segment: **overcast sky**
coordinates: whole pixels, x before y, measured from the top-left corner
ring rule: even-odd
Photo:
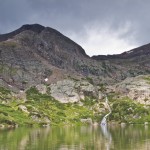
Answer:
[[[91,56],[101,54],[117,54],[131,49],[138,46],[145,44],[150,43],[150,0],[0,0],[0,34],[9,32],[18,28],[24,24],[38,23],[42,25],[51,27],[56,29],[76,42],[82,46],[85,50],[87,54]]]

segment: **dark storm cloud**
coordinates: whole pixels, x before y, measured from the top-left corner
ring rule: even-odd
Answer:
[[[131,41],[130,37],[132,37],[133,42],[138,45],[150,42],[149,34],[150,30],[150,16],[149,18],[150,10],[149,8],[150,4],[150,0],[0,0],[0,33],[5,33],[17,28],[23,24],[38,23],[46,26],[50,26],[56,29],[65,34],[72,32],[77,34],[86,38],[87,30],[93,27],[100,29],[105,28],[103,27],[108,26],[110,30],[116,32],[128,24],[130,25],[130,29],[122,34],[118,34],[119,38]]]

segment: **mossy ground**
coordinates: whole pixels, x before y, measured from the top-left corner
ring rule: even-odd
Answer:
[[[150,85],[150,76],[146,76],[148,77],[144,77],[144,81],[145,79]]]
[[[129,97],[118,98],[117,94],[113,93],[112,93],[108,95],[112,110],[111,116],[110,114],[109,119],[111,121],[123,122],[128,123],[134,123],[143,124],[145,122],[150,122],[150,113],[149,106],[145,107],[144,105],[137,103],[134,101],[128,98]]]
[[[53,98],[47,94],[43,94],[39,93],[37,89],[35,87],[31,87],[30,89],[26,91],[26,95],[27,101],[19,100],[15,99],[7,101],[5,104],[0,104],[0,124],[10,124],[15,125],[13,124],[24,125],[43,125],[47,124],[44,118],[46,117],[49,121],[50,119],[50,124],[56,125],[81,124],[81,119],[86,119],[90,118],[94,121],[100,121],[103,115],[98,112],[96,112],[96,107],[103,107],[103,105],[97,104],[95,100],[88,98],[87,97],[84,101],[83,99],[81,107],[78,103],[71,103],[63,104],[57,101]],[[6,96],[10,94],[10,91],[3,88],[1,88],[1,95],[3,95],[3,97],[8,97]],[[20,110],[19,109],[19,105],[22,105],[26,107],[29,113],[24,112]],[[35,114],[38,119],[39,120],[34,120],[32,119]],[[5,99],[2,99],[3,103],[5,102]]]
[[[86,119],[90,118],[94,122],[100,122],[103,116],[109,112],[105,108],[102,101],[98,101],[98,100],[87,97],[79,103],[71,103],[63,104],[57,101],[52,97],[47,94],[43,94],[39,93],[37,89],[33,87],[26,91],[26,96],[27,100],[26,101],[18,99],[12,96],[10,91],[4,88],[0,87],[0,123],[7,126],[11,125],[13,126],[17,124],[23,126],[21,125],[33,126],[46,125],[48,124],[47,119],[51,125],[65,125],[82,124],[80,119]],[[111,92],[108,96],[109,101],[112,111],[111,115],[109,116],[108,121],[124,122],[129,123],[139,123],[150,122],[150,111],[143,105],[136,103],[132,100],[126,97],[122,98],[118,98],[117,94]],[[19,108],[20,105],[25,106],[27,109],[28,113],[21,110]]]

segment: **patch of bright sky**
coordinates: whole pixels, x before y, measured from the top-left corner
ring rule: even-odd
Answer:
[[[83,48],[89,56],[98,55],[117,54],[119,54],[125,51],[127,51],[137,47],[136,43],[134,43],[134,34],[129,35],[131,28],[129,22],[122,27],[118,28],[118,30],[110,30],[112,29],[108,26],[103,27],[93,26],[86,26],[85,29],[85,33],[86,33],[83,37],[81,33],[81,35],[77,35],[77,34],[72,32],[68,34],[69,37],[83,47]],[[125,36],[127,33],[128,37]]]

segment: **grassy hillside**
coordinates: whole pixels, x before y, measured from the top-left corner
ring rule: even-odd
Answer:
[[[90,123],[90,120],[95,121],[100,121],[104,115],[104,114],[100,112],[100,108],[104,108],[104,105],[94,99],[91,99],[87,97],[86,99],[79,103],[71,103],[63,104],[57,101],[53,98],[47,94],[43,94],[39,93],[37,89],[33,87],[26,91],[26,95],[27,99],[26,101],[18,99],[12,98],[6,99],[11,95],[10,91],[6,90],[7,89],[1,88],[0,96],[4,98],[0,99],[1,100],[0,109],[0,124],[7,125],[5,126],[24,125],[50,125],[48,124],[57,125],[77,124],[86,123]]]
[[[86,124],[86,123],[90,124],[95,122],[99,123],[104,115],[109,111],[105,108],[104,104],[104,100],[98,100],[87,97],[79,102],[63,104],[57,101],[48,94],[43,94],[39,93],[35,87],[32,87],[26,91],[26,96],[27,100],[22,100],[15,97],[10,91],[6,89],[1,87],[0,90],[0,127],[4,127],[25,126],[36,126],[59,125],[65,125],[82,124]],[[110,122],[114,121],[119,123],[123,122],[130,123],[139,123],[150,122],[150,115],[149,106],[146,108],[142,105],[135,102],[126,97],[122,98],[123,99],[118,99],[116,93],[110,93],[108,96],[110,105],[112,110],[112,112],[108,119]]]

